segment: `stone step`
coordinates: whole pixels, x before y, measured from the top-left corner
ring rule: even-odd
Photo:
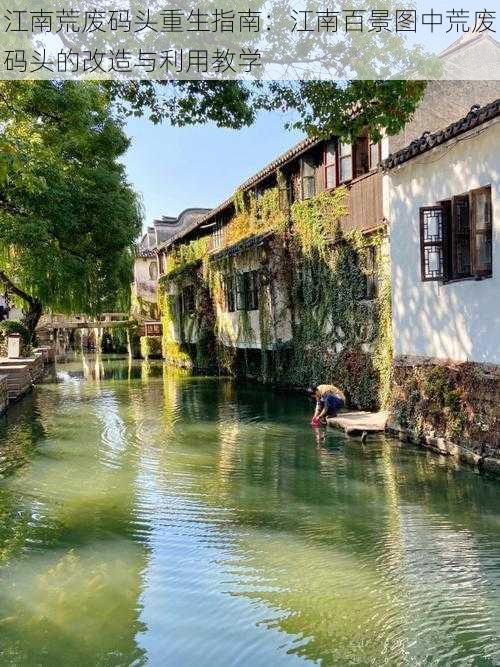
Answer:
[[[0,372],[3,367],[8,366],[27,366],[29,370],[30,376],[33,382],[36,382],[41,379],[44,373],[44,367],[43,360],[41,356],[25,358],[0,358]]]
[[[9,401],[14,401],[18,399],[32,388],[32,383],[28,367],[27,365],[1,365],[1,373],[6,379],[8,390]]]
[[[376,433],[380,433],[385,431],[388,418],[388,413],[385,411],[376,412],[356,411],[340,413],[337,417],[327,419],[328,425],[342,429],[348,436],[361,436]]]

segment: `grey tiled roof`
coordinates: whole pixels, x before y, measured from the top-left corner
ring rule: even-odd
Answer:
[[[499,116],[500,114],[500,99],[498,99],[482,107],[478,105],[473,106],[468,114],[464,117],[445,128],[434,133],[425,132],[420,138],[413,141],[407,146],[388,157],[382,164],[383,169],[392,169],[470,130]]]
[[[308,137],[299,142],[287,151],[271,162],[266,166],[247,180],[241,185],[241,189],[247,189],[255,185],[274,172],[279,168],[300,155],[307,150],[318,144],[322,140],[317,138]]]

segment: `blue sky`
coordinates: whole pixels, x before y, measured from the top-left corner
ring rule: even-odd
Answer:
[[[286,130],[284,126],[288,117],[282,113],[261,113],[253,126],[239,130],[221,129],[212,124],[191,127],[175,128],[166,123],[155,126],[146,119],[130,119],[126,131],[133,140],[125,160],[129,179],[142,196],[145,211],[144,223],[148,224],[156,217],[163,215],[176,215],[189,206],[213,207],[231,195],[243,181],[303,137],[299,132]]]

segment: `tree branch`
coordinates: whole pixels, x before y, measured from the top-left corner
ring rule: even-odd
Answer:
[[[15,285],[7,275],[0,269],[0,281],[9,288],[11,292],[31,305],[35,305],[39,300],[31,296]]]

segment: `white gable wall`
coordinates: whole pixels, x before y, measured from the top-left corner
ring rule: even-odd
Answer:
[[[384,192],[390,226],[393,293],[393,331],[395,355],[412,355],[456,360],[500,364],[500,194],[499,190],[500,160],[500,122],[493,122],[413,159],[384,175]],[[421,281],[419,210],[421,208],[486,185],[491,185],[493,214],[493,278],[478,282],[473,280],[445,284]]]

